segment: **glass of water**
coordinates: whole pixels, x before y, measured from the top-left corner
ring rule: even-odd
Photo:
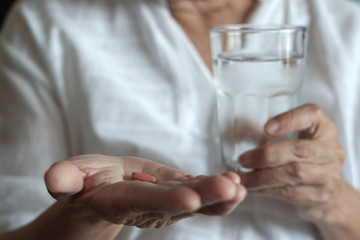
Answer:
[[[293,138],[296,136],[286,136],[282,138],[272,139],[265,135],[263,128],[269,118],[289,110],[297,106],[298,102],[298,94],[303,81],[305,51],[306,47],[306,28],[301,26],[255,26],[243,24],[237,25],[226,25],[213,28],[210,33],[213,64],[214,81],[217,92],[218,108],[218,120],[222,152],[222,158],[228,168],[237,172],[248,171],[239,164],[238,159],[241,154],[269,142]]]

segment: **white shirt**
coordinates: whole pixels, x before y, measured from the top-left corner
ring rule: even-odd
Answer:
[[[43,174],[53,162],[65,159],[70,156],[88,153],[139,156],[175,167],[193,174],[210,174],[223,172],[224,168],[220,160],[220,151],[217,136],[215,116],[215,94],[211,74],[189,39],[172,17],[165,2],[160,0],[111,0],[101,1],[79,0],[23,0],[16,5],[8,18],[0,39],[0,231],[13,229],[29,222],[53,202],[44,185]],[[302,91],[302,102],[315,102],[323,108],[338,127],[339,139],[348,154],[343,169],[344,176],[356,189],[360,191],[360,140],[360,106],[357,96],[360,92],[360,7],[354,3],[342,0],[290,0],[287,7],[285,0],[269,0],[263,1],[250,23],[265,24],[285,23],[309,26],[309,36],[306,78]],[[298,218],[292,206],[282,201],[264,197],[250,195],[229,217],[196,217],[184,220],[163,229],[140,229],[125,226],[117,239],[204,239],[208,240],[217,239],[319,239],[320,235],[313,226]]]

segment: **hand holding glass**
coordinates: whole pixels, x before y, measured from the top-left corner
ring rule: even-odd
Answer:
[[[218,118],[223,160],[228,168],[239,172],[244,170],[238,162],[239,155],[260,145],[273,141],[277,141],[280,139],[269,139],[264,132],[263,127],[269,118],[289,110],[297,106],[298,102],[298,95],[303,79],[306,28],[297,26],[276,26],[227,25],[211,29],[211,41],[215,87],[217,91],[218,107]],[[287,136],[288,139],[295,136]]]

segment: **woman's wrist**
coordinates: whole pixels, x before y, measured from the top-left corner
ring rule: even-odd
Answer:
[[[121,225],[113,224],[103,219],[95,213],[87,210],[71,207],[58,202],[53,205],[33,222],[28,227],[39,237],[36,239],[75,239],[79,240],[84,239],[114,239],[123,226]]]
[[[337,190],[329,200],[322,205],[313,207],[313,208],[308,210],[307,215],[309,216],[309,220],[318,227],[324,238],[328,240],[333,239],[360,239],[360,230],[357,225],[358,219],[358,214],[360,211],[360,193],[355,190],[352,186],[343,179],[342,178]]]

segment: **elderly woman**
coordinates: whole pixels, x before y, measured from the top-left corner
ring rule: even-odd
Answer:
[[[360,44],[360,7],[353,2],[342,0],[268,0],[260,2],[253,0],[105,0],[101,1],[79,0],[21,0],[12,10],[1,34],[0,57],[0,158],[0,215],[1,239],[284,239],[360,239],[359,217],[360,207],[360,143],[359,139],[360,111],[357,95],[360,91]],[[240,163],[255,170],[239,175],[233,172],[225,172],[220,161],[220,146],[216,140],[215,93],[212,83],[209,29],[214,26],[246,22],[254,24],[291,24],[308,26],[309,34],[306,78],[301,94],[304,105],[271,119],[264,127],[269,136],[278,136],[295,131],[304,132],[307,138],[264,145],[239,157]],[[220,218],[207,215],[226,215]],[[156,229],[180,221],[166,228]],[[47,190],[43,185],[44,173]],[[52,201],[47,192],[57,200]]]

